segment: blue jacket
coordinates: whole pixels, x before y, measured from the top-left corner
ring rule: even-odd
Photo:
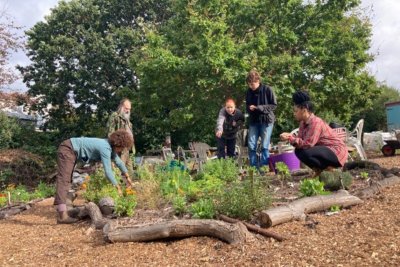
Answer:
[[[113,152],[111,147],[107,139],[93,138],[82,137],[78,138],[70,138],[74,150],[77,156],[77,160],[80,160],[86,163],[93,162],[97,162],[101,161],[103,165],[106,176],[113,185],[117,185],[118,183],[115,178],[112,168],[111,161],[112,163],[112,159],[118,167],[122,173],[127,173],[127,169],[122,161],[115,152]]]

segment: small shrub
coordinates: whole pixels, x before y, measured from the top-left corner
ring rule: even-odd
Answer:
[[[242,182],[238,181],[229,185],[224,191],[219,198],[217,209],[219,213],[229,216],[246,220],[250,219],[254,211],[267,208],[271,204],[271,200],[270,193],[266,189],[266,185],[259,179],[254,178],[248,179]]]
[[[238,179],[239,169],[234,160],[232,159],[216,159],[214,160],[207,161],[207,162],[204,166],[203,170],[204,174],[207,174],[214,177],[227,182],[231,182],[236,180]]]
[[[320,181],[317,179],[307,179],[300,182],[300,192],[302,196],[307,196],[305,197],[319,195],[323,195],[330,194],[324,190],[324,183]]]
[[[136,207],[137,203],[135,194],[128,194],[130,195],[118,196],[114,198],[115,202],[115,213],[119,216],[128,216],[130,217],[134,215],[134,211]]]
[[[172,203],[175,213],[175,214],[179,215],[184,213],[187,212],[187,205],[186,198],[182,196],[176,196],[172,199]]]
[[[174,195],[181,194],[181,195],[187,192],[190,182],[190,175],[185,171],[184,171],[177,169],[173,169],[170,171],[166,171],[159,174],[163,176],[162,177],[161,188],[163,195]]]
[[[25,186],[21,185],[18,185],[18,186],[14,188],[11,190],[6,190],[11,192],[11,201],[14,202],[27,202],[33,199],[33,195],[28,192]]]
[[[36,198],[46,198],[55,195],[56,189],[54,185],[48,185],[45,183],[41,181],[40,181],[37,187],[34,192],[35,199]]]
[[[291,177],[289,168],[288,167],[284,162],[277,162],[275,165],[276,171],[277,169],[278,176],[281,182],[281,186],[283,187],[283,183],[289,179]]]
[[[193,218],[206,219],[212,219],[215,215],[215,208],[212,199],[200,199],[200,200],[192,204],[190,208],[190,211],[193,217]]]
[[[189,185],[187,194],[189,199],[192,201],[197,200],[203,197],[211,197],[220,193],[225,183],[221,180],[215,177],[208,174],[203,174],[205,175],[197,176],[201,178],[200,179],[193,181],[191,181]]]
[[[353,178],[349,172],[343,172],[339,170],[335,170],[333,171],[323,171],[320,175],[320,181],[324,183],[324,188],[328,190],[338,190],[342,188],[348,189],[352,183]]]

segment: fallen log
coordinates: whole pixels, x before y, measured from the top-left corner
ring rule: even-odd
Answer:
[[[5,207],[0,210],[0,219],[5,219],[9,217],[20,213],[31,208],[32,207],[28,204],[19,204],[17,205],[12,205]]]
[[[86,204],[85,207],[86,208],[90,218],[91,218],[92,222],[92,226],[96,229],[103,229],[103,228],[106,224],[110,222],[110,220],[106,218],[104,218],[101,212],[99,207],[94,203],[92,202],[90,202]]]
[[[344,208],[347,207],[363,203],[363,201],[357,197],[350,195],[347,191],[343,190],[339,190],[338,192],[330,195],[317,196],[309,197],[305,197],[294,201],[285,205],[277,207],[267,210],[260,212],[259,219],[262,227],[269,227],[294,220],[304,219],[308,213],[310,213],[327,210],[334,205],[338,205]]]
[[[375,195],[380,192],[381,192],[381,189],[400,183],[400,177],[396,176],[391,176],[389,177],[379,181],[374,181],[374,183],[370,186],[364,189],[358,191],[353,194],[361,199],[366,199],[371,197]]]
[[[240,222],[244,224],[247,228],[248,230],[253,231],[267,237],[271,237],[277,240],[278,241],[283,241],[285,238],[282,236],[276,233],[262,228],[251,224],[246,222],[243,222],[239,220],[223,215],[218,215],[219,219],[230,223],[236,223]]]
[[[196,236],[205,236],[214,237],[224,241],[230,244],[236,244],[248,241],[251,237],[251,235],[247,230],[246,226],[240,223],[231,224],[216,220],[194,219],[190,219],[188,220],[178,220],[158,222],[158,223],[147,225],[136,225],[120,227],[117,223],[110,222],[104,227],[103,231],[106,241],[114,243],[117,242],[138,242],[159,240],[169,238],[180,238]]]

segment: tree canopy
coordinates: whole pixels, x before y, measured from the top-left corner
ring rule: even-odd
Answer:
[[[305,89],[311,93],[316,104],[318,113],[337,118],[348,123],[352,114],[370,102],[371,96],[376,93],[373,78],[364,71],[364,66],[373,58],[367,53],[371,34],[371,28],[368,20],[355,11],[360,1],[349,0],[343,1],[304,1],[300,0],[282,1],[234,1],[222,0],[200,1],[174,0],[170,10],[174,15],[164,26],[156,28],[150,25],[145,29],[147,42],[140,51],[132,56],[132,66],[137,72],[140,80],[139,101],[147,126],[156,132],[166,129],[178,136],[185,136],[184,142],[194,138],[201,138],[208,141],[212,138],[216,115],[226,97],[233,97],[238,100],[238,105],[243,108],[243,100],[246,88],[245,79],[248,70],[255,68],[262,74],[265,83],[271,84],[278,97],[278,118],[275,133],[283,128],[287,130],[294,126],[291,109],[291,94],[298,89]]]
[[[133,100],[135,118],[133,120],[141,146],[150,146],[160,142],[164,132],[170,132],[175,143],[182,145],[191,140],[212,141],[217,114],[226,97],[232,97],[237,100],[238,107],[242,108],[246,87],[245,80],[247,72],[254,68],[260,72],[264,82],[272,86],[278,98],[276,133],[296,127],[292,118],[291,95],[297,89],[309,90],[313,98],[319,115],[348,123],[353,115],[371,104],[371,97],[377,93],[376,81],[363,68],[373,57],[367,53],[370,44],[371,28],[367,18],[358,10],[360,0],[317,0],[313,1],[211,0],[207,1],[179,0],[162,1],[94,0],[74,0],[60,3],[44,22],[38,23],[28,33],[29,56],[33,62],[30,66],[20,69],[32,95],[44,95],[41,109],[49,103],[53,104],[51,127],[67,130],[71,133],[81,134],[93,127],[101,127],[109,111],[116,108],[117,101],[126,96]],[[78,105],[71,104],[70,97],[74,100]]]
[[[145,21],[157,22],[164,19],[167,13],[163,1],[93,0],[73,0],[68,2],[62,1],[52,11],[45,21],[37,23],[33,28],[26,32],[28,36],[28,56],[33,63],[26,67],[19,68],[29,89],[29,94],[36,96],[42,96],[42,100],[36,108],[43,109],[51,104],[49,128],[58,129],[68,136],[89,133],[93,134],[93,128],[103,125],[110,110],[115,109],[121,97],[131,97],[133,92],[137,89],[137,82],[134,71],[129,67],[127,59],[135,49],[143,44],[140,22]]]

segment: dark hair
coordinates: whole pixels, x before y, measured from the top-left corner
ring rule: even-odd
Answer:
[[[292,99],[295,106],[302,109],[306,109],[311,112],[313,112],[314,109],[313,104],[309,95],[306,91],[298,91],[293,94]]]
[[[248,74],[246,78],[246,82],[248,83],[255,82],[261,82],[261,78],[259,73],[255,70],[251,70]]]
[[[121,130],[121,129],[114,132],[109,136],[108,140],[112,148],[119,147],[125,148],[129,148],[133,146],[133,139],[132,135],[125,130]]]

